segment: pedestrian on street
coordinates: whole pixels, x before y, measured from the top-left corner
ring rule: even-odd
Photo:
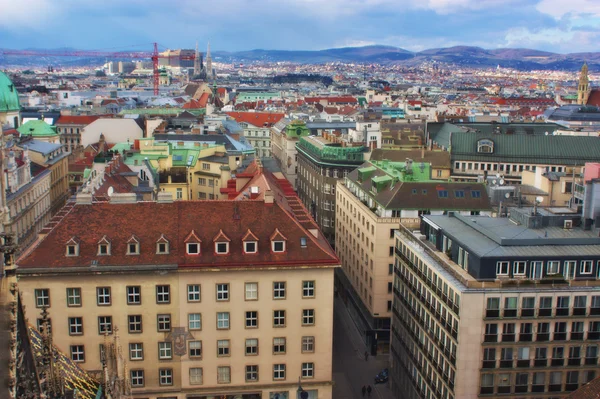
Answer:
[[[366,388],[363,384],[362,391],[362,396],[364,397],[366,392]]]
[[[368,396],[370,397],[372,391],[372,387],[369,385],[367,389]]]
[[[364,355],[365,357],[365,361],[368,361],[368,353],[366,350]]]

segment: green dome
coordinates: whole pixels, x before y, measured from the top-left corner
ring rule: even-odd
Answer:
[[[17,129],[22,136],[26,136],[30,135],[34,137],[50,137],[58,135],[54,127],[42,120],[30,120],[25,123],[19,127]]]
[[[0,112],[4,112],[19,111],[20,109],[18,94],[12,82],[6,74],[0,71]]]

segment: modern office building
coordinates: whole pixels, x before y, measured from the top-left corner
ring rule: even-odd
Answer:
[[[472,183],[453,183],[431,179],[431,169],[429,164],[413,162],[392,162],[385,160],[367,162],[350,173],[337,184],[335,226],[336,250],[343,266],[336,274],[339,294],[347,301],[350,310],[372,353],[385,352],[389,349],[390,320],[392,313],[392,293],[394,253],[394,233],[401,223],[418,230],[421,216],[427,214],[442,214],[449,211],[455,211],[466,215],[490,213],[491,207],[484,184]]]
[[[335,219],[336,185],[338,181],[344,178],[353,170],[364,162],[364,155],[368,148],[360,144],[353,146],[347,142],[338,140],[338,136],[325,134],[324,136],[306,136],[301,138],[296,145],[298,164],[298,172],[297,187],[298,195],[304,204],[309,210],[331,245],[335,245]]]
[[[167,193],[160,193],[157,202],[134,202],[129,194],[112,194],[110,202],[92,203],[90,194],[79,194],[75,206],[43,234],[44,238],[29,252],[17,261],[17,276],[31,322],[36,323],[36,313],[44,309],[49,313],[55,345],[66,353],[85,370],[97,373],[102,371],[102,359],[107,350],[116,348],[116,360],[120,374],[124,369],[132,398],[212,398],[219,397],[289,399],[296,396],[300,385],[310,399],[332,398],[332,347],[334,271],[340,262],[317,228],[307,229],[275,199],[272,192],[265,192],[262,200],[228,201],[172,201]]]
[[[424,216],[420,232],[401,226],[395,234],[391,366],[391,387],[397,397],[455,399],[515,397],[522,398],[560,398],[598,376],[600,333],[600,242],[596,225],[585,229],[578,227],[581,216],[568,208],[510,208],[511,219],[453,214]]]

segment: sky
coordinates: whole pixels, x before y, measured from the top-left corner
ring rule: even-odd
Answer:
[[[157,42],[161,51],[167,48],[193,48],[198,40],[201,51],[209,40],[213,51],[237,51],[257,49],[308,50],[377,44],[394,46],[413,51],[459,45],[479,46],[488,49],[510,47],[529,48],[562,53],[600,51],[600,0],[176,0],[1,0],[0,47],[14,49],[37,48],[71,48],[108,51],[127,50],[151,51],[152,43]]]

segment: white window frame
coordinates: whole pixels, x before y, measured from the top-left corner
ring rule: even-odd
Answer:
[[[144,370],[140,369],[138,370],[131,370],[130,373],[131,386],[135,388],[138,387],[144,387]]]
[[[81,289],[82,288],[74,287],[70,287],[68,288],[67,289],[67,306],[70,307],[78,307],[82,306]]]
[[[201,288],[200,284],[188,284],[187,287],[187,301],[190,302],[200,302],[201,300]]]
[[[140,253],[140,246],[139,242],[136,242],[135,241],[127,243],[127,255],[139,255]],[[130,250],[132,249],[132,245],[134,250],[135,251]]]
[[[202,367],[191,367],[189,370],[189,381],[190,385],[202,385],[203,383],[203,371]]]
[[[231,382],[231,371],[230,366],[218,366],[217,369],[217,383],[220,384],[227,384]]]
[[[276,240],[272,241],[272,252],[277,253],[281,253],[285,252],[286,246],[286,245],[285,241],[279,240]],[[282,250],[279,251],[275,249],[277,244],[281,244],[282,246]]]
[[[224,255],[229,254],[229,242],[215,242],[215,246],[214,249],[216,254],[220,255]],[[218,247],[222,245],[225,245],[225,251],[220,251]]]
[[[546,274],[549,275],[554,275],[559,274],[560,266],[560,261],[556,260],[552,261],[548,261],[547,265],[546,266]],[[556,266],[556,271],[552,272],[551,271],[551,267],[553,267]]]
[[[286,297],[286,282],[278,281],[273,283],[273,299],[285,299]]]
[[[97,290],[97,305],[100,306],[107,306],[111,305],[111,287],[97,287],[96,292]]]
[[[593,273],[593,261],[591,260],[582,260],[580,264],[580,274],[585,275],[589,275]],[[589,266],[589,271],[586,271],[586,265]]]
[[[245,300],[247,301],[251,301],[258,300],[258,283],[256,282],[249,282],[245,283]]]
[[[305,298],[314,298],[315,296],[315,281],[313,280],[307,280],[303,282],[302,297]]]
[[[166,284],[162,284],[160,285],[156,285],[156,303],[159,304],[167,304],[171,302],[170,299],[170,285]]]
[[[246,311],[245,314],[245,328],[258,328],[258,311],[250,310],[252,311]]]
[[[226,330],[230,328],[230,313],[228,312],[217,312],[217,329],[220,330]]]
[[[302,373],[302,379],[309,379],[314,378],[314,363],[310,362],[303,362],[301,371]]]
[[[258,252],[258,243],[255,241],[245,241],[244,244],[244,253],[249,254],[254,254]],[[251,252],[248,248],[248,244],[253,244],[254,246],[254,250],[252,251]]]
[[[509,274],[510,266],[510,262],[506,261],[498,261],[497,264],[496,271],[496,275],[499,276],[508,276]],[[505,267],[505,271],[501,270]]]
[[[173,369],[169,368],[164,368],[166,369],[159,369],[159,385],[162,386],[169,386],[173,385]]]
[[[273,367],[273,380],[285,380],[286,378],[286,365],[284,364],[274,364]]]
[[[219,301],[228,301],[229,299],[229,284],[225,283],[217,283],[216,286],[216,300]]]
[[[285,327],[286,323],[286,319],[285,310],[274,310],[273,313],[273,326],[276,327]]]
[[[190,358],[195,359],[201,359],[202,357],[202,341],[200,340],[192,340],[194,341],[189,341],[188,346],[188,353]],[[199,351],[199,354],[195,354],[198,353],[195,351]]]
[[[158,345],[158,356],[159,360],[169,360],[173,358],[172,342],[159,342]]]
[[[108,315],[110,316],[98,316],[98,331],[100,335],[102,335],[106,333],[111,334],[112,334],[113,330],[112,329],[112,316]]]
[[[50,305],[50,290],[47,288],[43,288],[39,289],[35,289],[34,292],[36,304],[37,309],[38,308],[49,307]]]
[[[280,354],[285,354],[287,350],[287,345],[286,338],[284,337],[274,337],[273,340],[273,354],[277,355]],[[283,346],[283,350],[281,349]]]
[[[139,286],[128,286],[126,287],[127,293],[127,304],[130,305],[136,305],[141,304],[141,287]]]
[[[188,316],[188,329],[191,330],[201,330],[202,328],[202,320],[201,313],[189,313]]]
[[[190,243],[186,243],[186,254],[189,255],[200,255],[201,251],[200,243],[194,242],[188,242]],[[192,245],[193,246],[195,245],[197,249],[197,252],[190,251]]]
[[[305,326],[311,326],[315,325],[315,310],[313,309],[303,309],[302,314],[302,325]]]
[[[313,336],[303,336],[302,339],[301,353],[313,353],[315,349],[314,350],[315,342],[315,337]]]
[[[70,317],[68,318],[69,324],[69,335],[82,335],[83,333],[83,317],[79,317],[75,316],[77,317]]]
[[[258,368],[260,367],[257,365],[246,365],[245,370],[245,381],[250,382],[257,382],[259,377]]]
[[[222,340],[217,340],[217,357],[227,357],[231,356],[231,344],[229,339],[224,339]]]
[[[130,361],[136,361],[143,360],[144,358],[143,347],[143,343],[129,343],[129,357]]]
[[[80,363],[85,362],[85,350],[84,345],[71,345],[70,348],[71,360],[75,362]]]
[[[158,314],[157,317],[157,331],[162,332],[170,332],[171,330],[171,314]]]
[[[245,340],[245,356],[254,356],[258,355],[258,338],[249,338]]]
[[[169,243],[167,242],[157,242],[156,245],[156,254],[169,254]],[[165,245],[164,250],[161,250],[161,245]]]
[[[526,268],[527,262],[525,261],[515,261],[513,264],[513,275],[516,276],[522,276],[526,275]],[[519,267],[522,266],[522,271],[523,272],[519,271]]]

